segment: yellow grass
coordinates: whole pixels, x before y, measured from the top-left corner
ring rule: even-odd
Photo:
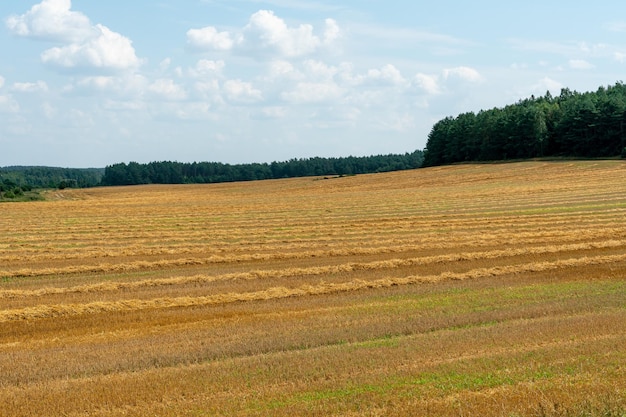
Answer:
[[[307,178],[231,184],[135,187],[70,190],[50,194],[48,201],[0,205],[0,416],[128,416],[269,415],[352,416],[371,415],[624,416],[626,408],[626,164],[621,161],[579,161],[456,166],[332,179]]]

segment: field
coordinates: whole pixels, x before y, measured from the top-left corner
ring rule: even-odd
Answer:
[[[1,204],[0,213],[0,416],[452,416],[626,416],[626,162],[615,160],[465,165],[339,178],[305,178],[229,184],[100,188],[49,192],[46,201]]]

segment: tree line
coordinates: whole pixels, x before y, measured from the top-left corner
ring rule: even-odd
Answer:
[[[5,199],[23,198],[24,194],[33,191],[34,189],[57,188],[83,188],[96,186],[100,185],[101,180],[104,174],[104,169],[98,168],[83,169],[67,168],[46,167],[36,166],[32,167],[24,166],[0,167],[0,198]]]
[[[423,161],[423,153],[420,149],[411,153],[356,157],[323,158],[319,157],[287,160],[283,162],[239,164],[228,164],[216,162],[200,162],[186,163],[166,161],[143,164],[135,162],[114,164],[106,167],[100,185],[174,184],[193,183],[211,183],[273,179],[308,176],[345,175],[393,171],[417,168],[421,166]]]
[[[454,117],[447,117],[437,122],[430,131],[424,153],[424,167],[468,161],[482,161],[532,158],[537,157],[610,157],[621,155],[626,157],[626,85],[620,82],[612,86],[601,87],[595,92],[580,93],[563,88],[559,96],[553,97],[549,91],[542,97],[532,97],[502,108],[464,113]]]

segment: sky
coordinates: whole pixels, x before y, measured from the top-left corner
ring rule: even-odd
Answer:
[[[37,165],[81,168],[105,166],[121,162],[177,161],[181,162],[208,161],[235,163],[284,161],[292,158],[358,156],[411,152],[424,148],[432,125],[444,117],[504,106],[534,95],[557,94],[565,87],[584,93],[626,79],[626,4],[622,1],[569,2],[527,0],[519,3],[496,0],[453,1],[309,0],[1,0],[0,5],[0,166]]]

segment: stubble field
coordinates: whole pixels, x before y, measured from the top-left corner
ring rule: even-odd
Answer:
[[[459,166],[340,178],[309,178],[211,185],[148,186],[55,191],[46,202],[0,204],[0,416],[376,416],[455,415],[536,416],[624,416],[626,405],[626,163],[619,161],[563,161]]]

